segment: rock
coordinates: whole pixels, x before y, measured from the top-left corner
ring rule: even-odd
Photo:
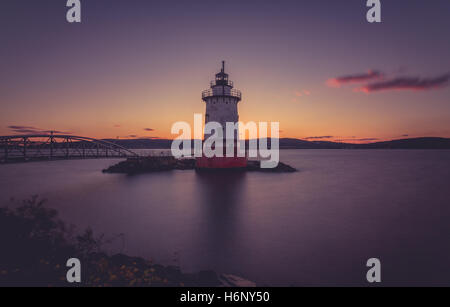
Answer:
[[[198,284],[201,286],[206,286],[211,287],[218,286],[221,284],[216,272],[209,270],[204,270],[206,271],[201,271],[197,274],[198,276]]]
[[[256,287],[256,283],[253,282],[245,279],[241,277],[229,274],[224,274],[220,275],[219,279],[224,287]]]
[[[129,158],[116,164],[102,171],[108,173],[120,173],[133,174],[151,172],[165,171],[169,170],[178,169],[185,169],[196,163],[195,160],[189,161],[178,160],[171,156],[166,156],[162,157],[149,157]]]
[[[134,174],[175,170],[192,170],[196,168],[196,161],[192,158],[177,159],[172,156],[163,156],[159,157],[147,157],[129,158],[109,167],[109,168],[102,170],[106,173],[117,173]],[[288,165],[281,162],[274,168],[260,168],[260,161],[249,160],[247,166],[243,171],[248,171],[271,172],[278,173],[291,172],[295,172],[296,169]],[[222,169],[225,170],[232,170],[230,169]]]
[[[271,172],[277,173],[294,172],[298,171],[294,168],[282,162],[279,162],[278,165],[274,168],[261,168],[260,165],[260,161],[256,161],[252,160],[247,162],[247,171]]]

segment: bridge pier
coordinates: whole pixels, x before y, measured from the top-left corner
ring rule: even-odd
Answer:
[[[23,156],[24,160],[26,160],[27,152],[27,138],[24,137],[23,140]]]
[[[69,140],[66,136],[65,140],[66,150],[66,159],[70,158],[69,157]]]
[[[8,141],[6,138],[4,141],[4,154],[5,156],[4,159],[6,163],[8,160],[8,145],[9,147]]]
[[[50,138],[50,159],[54,158],[53,157],[53,148],[54,144],[53,144],[54,142],[53,133],[52,131]]]

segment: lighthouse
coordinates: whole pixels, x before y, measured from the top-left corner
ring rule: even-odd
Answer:
[[[233,137],[234,146],[233,150],[234,156],[226,156],[226,150],[227,138],[231,138],[226,133],[226,127],[227,123],[232,123],[236,125],[239,121],[238,108],[238,104],[242,98],[241,92],[234,88],[233,82],[229,78],[228,74],[225,71],[225,61],[222,61],[222,67],[219,73],[215,74],[215,80],[211,81],[210,88],[202,92],[202,100],[206,103],[205,121],[205,125],[211,122],[215,122],[220,124],[223,130],[223,143],[218,145],[223,148],[223,156],[206,157],[205,155],[196,159],[196,167],[199,169],[234,169],[245,168],[247,164],[247,157],[238,157],[238,148],[239,144],[238,140],[239,134],[237,129],[235,129]],[[204,141],[210,136],[205,130]]]

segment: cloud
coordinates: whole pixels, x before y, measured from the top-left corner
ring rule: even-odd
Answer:
[[[13,130],[18,129],[30,129],[35,130],[36,128],[29,126],[20,126],[10,125],[12,126],[8,126],[8,128]]]
[[[404,134],[400,136],[404,137],[409,137],[409,135],[407,134]]]
[[[148,140],[157,139],[161,139],[161,137],[153,136],[141,136],[133,134],[125,136],[117,136],[118,139],[133,139]]]
[[[13,126],[8,126],[9,129],[16,133],[20,133],[23,134],[27,133],[31,134],[39,132],[36,128],[28,126],[19,126],[11,125]]]
[[[150,128],[143,128],[143,130],[148,131],[154,131],[154,129]]]
[[[307,137],[304,139],[309,140],[325,139],[329,139],[334,137],[332,136],[310,136],[312,137]]]
[[[326,84],[331,87],[340,87],[345,84],[360,83],[383,78],[383,73],[373,70],[369,70],[367,73],[348,75],[335,78],[332,78],[326,81]]]
[[[302,90],[298,91],[295,91],[294,93],[296,97],[309,96],[311,95],[311,91],[307,90]]]
[[[362,87],[355,90],[367,93],[389,90],[405,90],[422,91],[436,89],[441,88],[447,86],[450,80],[450,73],[432,78],[406,77],[401,77],[388,80],[380,82],[376,82],[368,84]]]
[[[49,134],[53,132],[55,134],[73,134],[70,132],[55,130],[41,130],[40,132],[45,134]]]
[[[35,134],[40,132],[38,132],[33,130],[25,129],[17,129],[12,131],[16,132],[14,133],[27,134]]]
[[[16,133],[25,134],[49,134],[53,132],[53,133],[58,134],[71,134],[73,133],[69,132],[54,130],[46,130],[30,126],[11,125],[11,126],[6,127],[8,128],[12,131]]]
[[[120,124],[116,124],[114,125],[113,126],[113,127],[118,128],[122,127],[121,126]]]

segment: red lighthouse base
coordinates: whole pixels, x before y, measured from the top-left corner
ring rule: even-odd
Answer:
[[[247,167],[247,157],[214,157],[210,158],[204,157],[196,158],[196,168],[201,170],[226,169],[242,169]]]

